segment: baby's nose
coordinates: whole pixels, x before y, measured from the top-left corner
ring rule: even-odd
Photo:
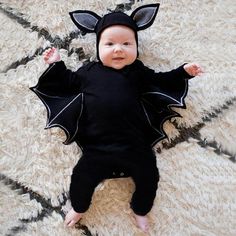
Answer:
[[[122,46],[120,44],[116,44],[114,50],[115,52],[120,51],[122,51]]]

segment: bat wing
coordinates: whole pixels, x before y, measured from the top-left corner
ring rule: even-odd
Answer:
[[[163,91],[157,84],[149,86],[149,91],[144,92],[141,97],[141,102],[144,112],[149,123],[151,128],[150,137],[151,142],[153,147],[157,142],[163,139],[167,137],[167,136],[163,128],[163,124],[168,120],[174,117],[181,117],[179,113],[178,113],[170,108],[175,107],[186,109],[185,101],[184,100],[187,94],[188,88],[188,82],[187,78],[182,80],[176,80],[176,85],[171,85],[169,91],[167,85]],[[173,91],[173,87],[175,88]]]
[[[38,85],[30,88],[39,98],[45,106],[47,111],[47,120],[45,129],[54,127],[58,127],[62,129],[65,133],[67,138],[63,143],[65,144],[69,144],[73,142],[78,132],[78,128],[83,109],[83,101],[84,97],[82,93],[77,89],[71,90],[65,89],[63,82],[60,86],[60,80],[57,80],[56,76],[52,72],[54,68],[50,67],[39,79]]]

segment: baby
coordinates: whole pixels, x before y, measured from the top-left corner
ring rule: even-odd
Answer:
[[[152,149],[157,142],[166,137],[162,127],[165,121],[179,114],[170,109],[170,105],[185,108],[184,101],[187,91],[187,79],[199,75],[202,71],[200,65],[189,63],[169,72],[157,73],[145,66],[138,59],[138,38],[137,31],[142,30],[152,25],[157,13],[159,4],[150,4],[138,8],[129,16],[121,12],[113,12],[101,17],[90,11],[77,11],[70,13],[72,19],[77,26],[84,31],[97,33],[97,62],[91,62],[81,68],[75,73],[67,69],[62,61],[58,52],[55,48],[48,49],[43,54],[45,62],[51,65],[41,77],[37,85],[31,89],[35,92],[44,103],[47,108],[49,117],[47,128],[58,126],[62,128],[67,134],[66,144],[76,141],[82,151],[82,156],[75,167],[71,178],[70,193],[72,208],[65,217],[65,224],[70,227],[77,223],[89,207],[94,190],[99,183],[105,179],[111,178],[132,177],[135,184],[135,188],[130,205],[139,228],[146,232],[148,231],[148,221],[147,214],[151,210],[156,194],[159,178],[159,174],[156,165],[156,158]]]

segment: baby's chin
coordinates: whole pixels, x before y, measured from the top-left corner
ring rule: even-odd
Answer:
[[[126,63],[120,63],[122,62],[117,63],[117,62],[109,64],[104,64],[103,62],[103,65],[117,70],[120,70],[127,66],[132,64],[134,61]]]
[[[124,64],[126,65],[118,66],[114,65],[116,66],[109,66],[114,69],[119,70],[123,69],[124,67],[128,65],[129,64]]]

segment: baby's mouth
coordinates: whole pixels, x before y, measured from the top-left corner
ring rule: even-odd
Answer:
[[[120,61],[124,59],[123,57],[114,57],[113,60],[118,61]]]

